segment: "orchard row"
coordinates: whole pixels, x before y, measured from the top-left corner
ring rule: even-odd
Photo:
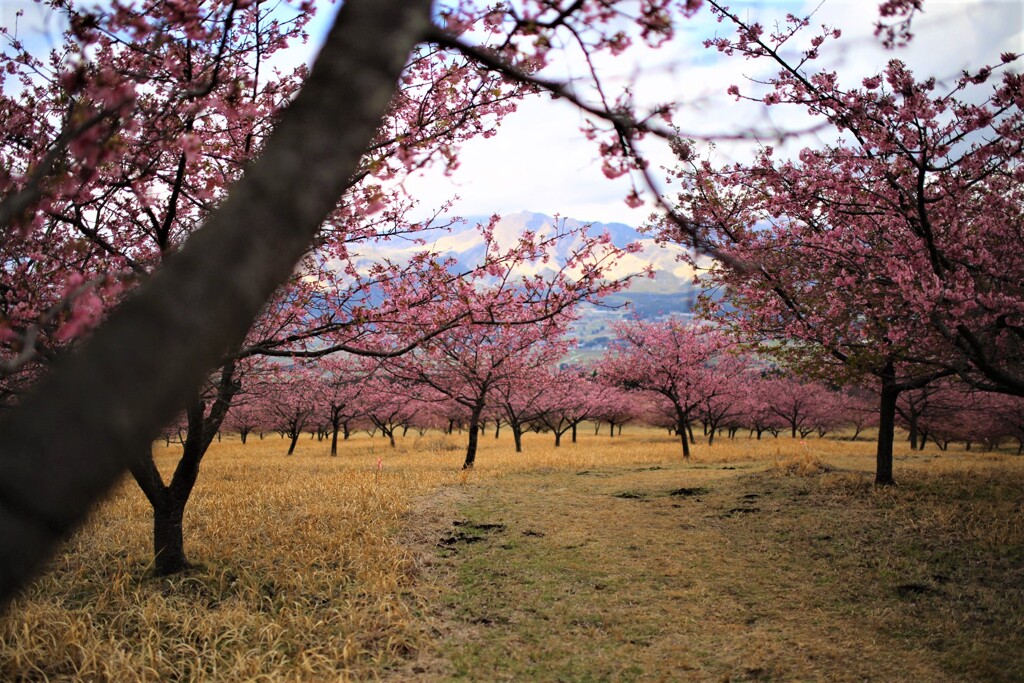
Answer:
[[[867,386],[837,387],[791,375],[742,350],[719,329],[670,319],[659,322],[635,321],[616,325],[617,340],[602,358],[583,364],[557,362],[567,345],[560,339],[535,338],[528,343],[521,327],[511,336],[503,329],[468,326],[436,337],[404,357],[382,360],[339,354],[310,364],[253,364],[221,430],[239,434],[244,444],[250,434],[277,433],[289,439],[289,456],[304,431],[331,441],[331,455],[337,455],[337,443],[358,429],[384,436],[394,447],[396,434],[430,429],[469,434],[465,468],[474,465],[477,440],[489,423],[497,435],[504,428],[511,432],[517,453],[522,451],[522,433],[532,431],[551,434],[556,447],[584,423],[605,424],[611,437],[627,423],[661,426],[678,435],[685,458],[698,433],[711,445],[717,436],[737,437],[833,435],[856,439],[863,430],[878,427],[878,395]],[[1024,447],[1024,398],[975,391],[965,384],[946,381],[901,394],[896,410],[913,448],[923,448],[929,440],[944,450],[954,441],[990,449],[1015,441],[1019,453]],[[184,440],[187,425],[183,419],[164,433],[165,440]]]

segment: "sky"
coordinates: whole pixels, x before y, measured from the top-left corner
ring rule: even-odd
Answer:
[[[471,142],[462,149],[459,170],[450,178],[435,170],[418,174],[406,182],[406,189],[419,200],[426,215],[449,198],[458,197],[453,213],[466,216],[533,211],[588,221],[642,224],[650,212],[650,204],[633,210],[623,202],[630,186],[626,180],[608,181],[601,172],[597,148],[580,133],[581,114],[568,103],[538,97],[522,103],[517,112],[504,120],[496,137]],[[963,69],[998,62],[1000,52],[1024,52],[1024,2],[1020,0],[924,0],[924,14],[915,19],[915,38],[908,47],[887,52],[872,35],[877,0],[815,0],[811,2],[780,0],[738,1],[730,6],[744,18],[770,26],[789,13],[812,16],[812,26],[825,24],[842,29],[843,39],[828,46],[828,60],[820,63],[837,70],[843,83],[854,84],[875,73],[892,57],[906,61],[917,75],[951,79]],[[701,46],[703,39],[725,29],[705,11],[684,25],[671,43],[656,51],[642,50],[632,57],[605,61],[602,71],[615,75],[620,84],[631,83],[638,102],[675,101],[680,106],[676,122],[684,132],[696,135],[727,135],[749,127],[799,129],[808,123],[796,110],[777,106],[769,110],[737,102],[725,92],[730,84],[750,92],[749,77],[768,77],[774,70],[758,72],[759,63],[722,56]],[[0,0],[0,24],[12,27],[16,10],[26,9],[19,26],[21,37],[59,35],[30,1]],[[323,2],[311,27],[311,43],[288,56],[297,62],[312,60],[337,6]],[[715,158],[723,162],[743,159],[749,152],[749,144],[718,142]],[[672,162],[663,143],[647,148],[655,169]],[[812,136],[789,141],[779,152],[788,153],[817,142]],[[580,68],[570,60],[559,65],[561,69]]]
[[[597,150],[579,131],[582,116],[568,103],[541,98],[522,104],[518,112],[505,120],[497,137],[468,144],[462,152],[460,169],[451,179],[435,172],[410,179],[406,187],[428,207],[457,194],[456,214],[481,215],[527,210],[591,221],[642,224],[650,212],[650,205],[631,210],[623,200],[630,187],[625,181],[610,182],[601,174]],[[877,72],[891,57],[903,60],[919,74],[954,79],[962,69],[998,62],[1001,51],[1024,52],[1024,2],[1009,0],[974,2],[966,0],[925,0],[925,13],[916,20],[914,41],[905,50],[885,51],[873,36],[875,2],[864,0],[826,0],[820,3],[768,1],[732,3],[732,8],[769,26],[789,12],[802,16],[814,12],[812,25],[825,24],[841,28],[844,33],[828,63],[851,85]],[[703,38],[722,27],[703,16],[661,51],[644,53],[636,64],[622,64],[618,70],[628,77],[637,69],[645,72],[635,85],[638,98],[674,99],[682,104],[676,121],[684,131],[707,134],[728,134],[749,124],[765,127],[765,109],[739,105],[725,91],[731,83],[748,90],[747,76],[756,76],[756,64],[739,58],[725,58],[700,46]],[[787,115],[777,107],[770,109],[774,126],[799,130],[805,118]],[[716,154],[723,161],[743,158],[745,150],[735,144],[718,143]],[[671,163],[661,143],[651,155],[657,166]],[[816,143],[812,137],[790,142],[790,151]]]

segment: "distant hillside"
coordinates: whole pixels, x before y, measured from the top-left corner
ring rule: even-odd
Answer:
[[[655,278],[636,278],[628,290],[608,297],[604,307],[584,306],[582,318],[577,325],[577,334],[583,348],[603,348],[608,338],[610,322],[636,316],[649,319],[671,314],[688,315],[697,298],[692,283],[692,267],[676,259],[683,249],[675,246],[659,246],[652,238],[625,224],[593,222],[589,231],[594,235],[606,230],[614,245],[621,248],[633,243],[640,243],[640,251],[626,256],[610,277],[622,277],[641,272],[650,264],[654,270]],[[427,246],[454,258],[461,264],[468,266],[479,263],[484,253],[484,243],[476,226],[489,222],[490,216],[470,216],[449,230],[439,230],[422,234]],[[495,227],[495,236],[500,247],[512,246],[523,232],[529,230],[543,237],[555,232],[555,218],[544,214],[525,211],[503,216]],[[388,258],[401,258],[402,253],[411,253],[424,247],[405,242],[394,241],[385,246]],[[554,268],[558,267],[579,244],[568,240],[556,251]],[[565,218],[565,227],[575,228],[585,224],[580,220]],[[365,253],[368,262],[374,255]]]

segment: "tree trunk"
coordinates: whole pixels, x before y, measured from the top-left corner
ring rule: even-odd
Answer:
[[[688,419],[686,422],[684,432],[689,434],[689,441],[691,445],[696,445],[696,441],[692,429],[692,425]]]
[[[297,429],[292,434],[290,441],[290,445],[287,454],[289,456],[293,455],[300,433]]]
[[[555,444],[554,444],[556,448],[561,446],[560,445],[561,437],[563,432],[556,429],[555,432]]]
[[[163,503],[153,506],[154,572],[160,576],[167,576],[187,570],[190,566],[185,555],[183,545],[183,516],[187,499],[174,496],[168,492]]]
[[[341,425],[335,424],[333,430],[332,440],[330,454],[332,456],[337,456],[338,435],[340,426]]]
[[[471,412],[469,426],[469,435],[465,460],[463,467],[464,470],[473,468],[476,456],[480,428],[479,424],[482,411],[484,406],[480,404],[473,408]]]
[[[688,417],[679,406],[676,406],[677,418],[677,422],[676,431],[679,436],[681,441],[684,460],[690,460],[690,445],[688,437],[692,438],[692,434],[688,436],[688,431],[689,424]]]
[[[577,423],[573,423],[571,429],[571,443],[577,443]]]
[[[235,365],[229,361],[221,370],[216,396],[207,415],[205,402],[198,400],[189,405],[186,411],[187,426],[183,443],[183,451],[169,485],[165,485],[149,451],[143,454],[128,468],[150,503],[153,511],[154,569],[158,575],[168,575],[183,571],[190,567],[183,548],[183,519],[184,511],[197,479],[201,462],[226,416],[232,400],[241,386],[234,377]]]
[[[876,456],[876,471],[875,484],[881,486],[887,486],[896,485],[893,476],[893,448],[896,407],[899,391],[895,381],[895,372],[891,362],[883,371],[881,378],[882,383],[879,410],[879,429]]]
[[[522,431],[521,427],[517,424],[512,424],[511,427],[513,435],[515,446],[515,453],[522,453]]]

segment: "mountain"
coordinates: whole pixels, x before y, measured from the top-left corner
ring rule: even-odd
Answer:
[[[609,276],[621,277],[640,272],[650,264],[656,273],[653,279],[637,278],[625,295],[626,299],[635,302],[646,311],[655,312],[651,302],[656,302],[666,312],[690,309],[693,269],[676,258],[683,252],[681,247],[673,245],[659,246],[653,238],[630,226],[620,223],[585,222],[571,218],[559,218],[565,228],[574,229],[588,224],[591,235],[607,232],[616,247],[623,248],[632,243],[640,243],[640,252],[626,255]],[[481,257],[483,252],[483,242],[476,227],[489,221],[487,216],[471,216],[464,218],[465,222],[434,240],[427,240],[430,245],[457,258],[460,263],[468,264]],[[494,234],[499,246],[505,248],[512,246],[526,230],[530,230],[542,238],[555,234],[555,218],[544,214],[524,211],[502,216],[495,226]],[[562,241],[555,253],[555,259],[562,263],[579,244],[579,239]],[[616,303],[623,303],[621,296]]]
[[[636,315],[642,318],[656,318],[666,315],[688,315],[696,300],[696,291],[692,283],[693,268],[677,259],[684,249],[675,245],[658,245],[653,238],[630,226],[620,223],[585,222],[571,218],[558,218],[559,223],[570,229],[588,225],[590,234],[608,233],[613,244],[620,249],[637,242],[641,247],[636,253],[626,255],[608,277],[619,278],[642,272],[649,264],[654,269],[654,278],[639,277],[634,279],[629,289],[607,297],[604,307],[585,305],[575,331],[583,348],[601,348],[607,343],[611,322]],[[470,267],[479,263],[484,255],[484,242],[477,227],[490,221],[490,216],[470,216],[446,229],[426,231],[420,235],[427,247],[454,258],[461,266]],[[540,213],[524,211],[502,216],[495,226],[494,233],[499,248],[512,247],[528,229],[542,238],[556,234],[556,218]],[[368,264],[381,256],[401,260],[403,254],[410,254],[425,248],[421,245],[395,240],[363,255]],[[554,254],[554,264],[537,264],[523,274],[558,268],[579,245],[579,238],[560,242]]]

